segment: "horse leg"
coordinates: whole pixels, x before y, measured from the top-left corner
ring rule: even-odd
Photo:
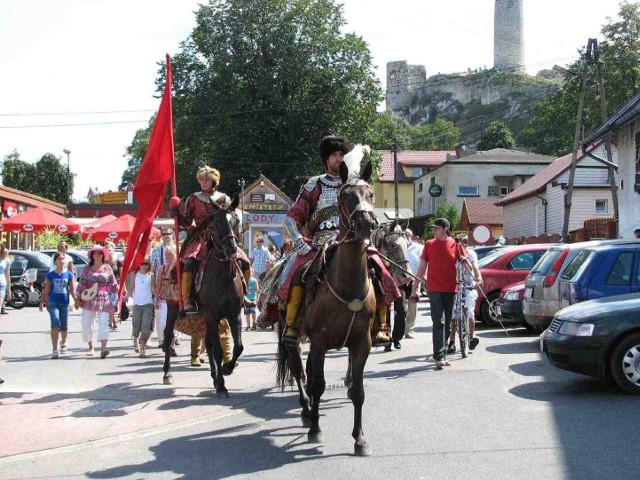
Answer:
[[[302,379],[302,371],[303,367],[302,360],[299,350],[295,347],[290,345],[286,346],[289,365],[290,370],[294,377],[299,391],[299,402],[302,409],[301,416],[303,427],[311,427],[311,414],[310,407],[311,403],[303,384]]]
[[[362,345],[350,350],[350,356],[352,359],[352,366],[353,384],[350,390],[350,395],[354,408],[354,425],[352,435],[355,440],[354,449],[355,456],[370,456],[371,452],[370,448],[364,437],[362,426],[362,408],[365,398],[363,379],[364,368],[369,354],[369,346]]]
[[[347,371],[346,372],[344,382],[345,388],[346,386],[348,390],[347,393],[348,398],[350,398],[350,391],[353,383],[352,376],[352,359],[351,352],[349,352],[348,363]]]
[[[223,351],[219,339],[218,330],[216,326],[211,333],[210,341],[212,342],[212,352],[209,356],[212,367],[212,376],[214,379],[214,386],[216,389],[216,393],[218,396],[227,398],[229,396],[227,388],[225,386],[225,382],[223,374]],[[215,370],[215,377],[214,374],[214,368]],[[208,333],[208,339],[209,337],[209,331]]]
[[[244,349],[242,342],[242,323],[241,314],[239,313],[236,318],[236,321],[228,320],[230,325],[231,331],[232,336],[234,341],[233,356],[231,361],[227,363],[222,366],[222,370],[224,375],[231,375],[233,372],[238,360]]]
[[[311,426],[308,435],[308,441],[311,443],[323,444],[324,440],[319,424],[319,406],[321,397],[325,390],[326,384],[324,374],[325,351],[320,347],[314,347],[313,341],[307,361],[307,375],[308,379],[307,390],[311,398],[311,412],[310,416],[311,422]]]
[[[168,385],[173,384],[173,378],[170,372],[170,347],[173,342],[175,322],[176,320],[172,315],[172,318],[167,318],[167,320],[164,331],[164,344],[165,356],[163,368],[164,373],[163,380],[163,384]]]

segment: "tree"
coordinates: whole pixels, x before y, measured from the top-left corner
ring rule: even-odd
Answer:
[[[21,159],[19,154],[15,149],[11,154],[5,155],[2,166],[2,179],[3,185],[23,191],[31,191],[35,175],[35,169],[34,165]]]
[[[394,145],[394,136],[397,141],[399,149],[411,149],[413,128],[407,120],[390,111],[385,111],[376,114],[365,139],[365,143],[375,150],[392,150]]]
[[[237,180],[242,177],[250,181],[262,172],[290,195],[295,195],[308,176],[322,172],[317,148],[321,132],[327,130],[347,136],[352,143],[364,142],[369,125],[374,121],[377,105],[381,99],[381,91],[374,75],[371,53],[363,39],[352,33],[344,33],[343,7],[330,0],[211,0],[196,11],[196,26],[173,60],[175,148],[179,192],[183,195],[197,188],[195,172],[204,162],[222,171],[221,189],[228,193],[239,191]],[[159,69],[158,90],[164,85],[164,65]],[[134,177],[135,162],[126,176]]]
[[[460,217],[457,206],[455,204],[447,203],[443,203],[437,207],[435,215],[433,217],[429,218],[425,226],[423,237],[427,239],[430,239],[434,237],[433,232],[433,225],[436,218],[446,218],[450,223],[451,227],[451,231],[459,229]]]
[[[481,138],[477,145],[477,149],[480,151],[484,151],[498,148],[513,149],[516,144],[511,131],[503,122],[492,122],[484,131],[481,136]]]
[[[410,133],[411,137],[411,148],[415,150],[453,150],[458,143],[459,145],[461,138],[461,132],[452,122],[447,120],[439,118],[432,122],[414,127]]]
[[[619,16],[615,20],[608,18],[601,31],[604,38],[600,45],[600,59],[604,65],[604,88],[609,113],[615,112],[640,90],[640,3],[623,1],[620,5]],[[561,90],[553,97],[536,103],[534,107],[534,118],[529,127],[521,132],[518,140],[521,145],[532,147],[536,153],[558,156],[564,155],[572,149],[575,130],[581,79],[584,61],[581,51],[581,58],[566,67],[569,73]],[[595,130],[602,122],[599,97],[596,82],[595,65],[590,65],[586,80],[587,92],[585,96],[584,123],[584,131],[588,133]]]
[[[40,196],[61,203],[66,204],[68,200],[68,192],[73,192],[74,174],[68,175],[67,168],[61,164],[60,159],[51,153],[46,154],[34,164],[21,160],[19,154],[14,150],[13,154],[5,155],[2,167],[3,185]]]
[[[35,177],[32,181],[33,185],[33,189],[27,191],[60,203],[67,204],[73,191],[74,181],[74,174],[69,174],[66,166],[61,163],[60,158],[50,153],[46,153],[35,164]]]

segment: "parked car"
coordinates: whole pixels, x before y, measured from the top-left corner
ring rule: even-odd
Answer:
[[[52,265],[52,261],[51,257],[36,251],[17,250],[13,250],[9,252],[9,259],[11,263],[10,271],[11,281],[13,283],[19,280],[20,278],[28,269],[33,268],[37,269],[36,281],[33,284],[33,290],[29,295],[29,306],[38,306],[42,295],[43,284]]]
[[[486,324],[490,326],[497,326],[498,322],[488,305],[495,303],[499,296],[501,289],[516,282],[523,281],[533,267],[543,255],[552,245],[548,244],[509,246],[493,251],[478,263],[483,280],[483,289],[484,295],[480,292],[475,308],[475,315]]]
[[[640,292],[640,246],[636,243],[590,247],[582,250],[567,267],[561,275],[559,289],[561,307],[565,307],[579,302],[628,293]]]
[[[523,302],[525,287],[525,282],[521,281],[503,288],[500,292],[499,298],[495,303],[496,312],[502,323],[518,323],[530,329],[530,327],[526,322],[523,315]]]
[[[489,254],[499,249],[504,248],[504,245],[492,245],[488,246],[482,246],[472,247],[474,251],[477,255],[478,256],[478,260],[480,260]]]
[[[79,278],[82,272],[85,267],[89,263],[89,259],[87,255],[87,251],[81,250],[68,250],[67,253],[73,260],[73,263],[77,278]],[[43,250],[42,253],[52,258],[57,251],[58,250],[52,249],[47,250]]]
[[[583,249],[596,246],[626,244],[635,243],[640,247],[640,240],[600,240],[552,246],[533,268],[527,277],[525,287],[525,293],[523,305],[523,311],[526,322],[536,328],[547,328],[551,322],[555,313],[561,309],[559,289],[559,278],[566,268]]]
[[[551,364],[559,368],[607,381],[612,380],[624,390],[631,393],[640,394],[640,295],[636,294],[618,295],[580,303],[561,310],[557,313],[549,327],[540,337],[541,350],[545,353]]]

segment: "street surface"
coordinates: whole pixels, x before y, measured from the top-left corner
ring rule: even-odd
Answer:
[[[230,399],[215,398],[208,367],[197,369],[188,366],[189,337],[177,347],[179,357],[172,359],[175,385],[163,386],[160,350],[153,347],[150,358],[140,359],[133,351],[130,338],[131,323],[124,321],[110,343],[111,356],[87,358],[81,341],[79,312],[72,312],[68,356],[51,360],[48,315],[29,307],[0,318],[0,336],[4,341],[0,375],[6,382],[0,386],[0,479],[94,478],[99,479],[231,478],[396,479],[625,479],[637,478],[640,443],[640,398],[621,394],[591,379],[555,369],[540,355],[538,340],[523,329],[479,331],[480,345],[466,361],[457,354],[450,357],[452,365],[437,372],[431,359],[431,332],[428,302],[419,303],[416,339],[402,341],[402,350],[387,353],[373,349],[365,372],[364,430],[373,453],[370,458],[353,458],[352,407],[341,381],[346,367],[346,352],[330,352],[326,364],[327,387],[320,410],[325,445],[309,445],[299,417],[297,393],[289,388],[283,393],[274,388],[276,339],[272,331],[244,332],[245,351],[234,374],[226,378]]]

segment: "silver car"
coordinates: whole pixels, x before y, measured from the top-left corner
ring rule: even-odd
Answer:
[[[602,245],[617,244],[640,243],[640,240],[620,240],[598,240],[553,246],[543,255],[530,272],[525,281],[525,288],[523,306],[523,313],[527,323],[537,329],[544,330],[549,326],[556,312],[561,309],[558,277],[580,252],[585,248]]]
[[[85,267],[89,262],[86,251],[82,250],[67,250],[67,254],[73,259],[73,263],[77,279],[82,273],[82,272]],[[58,250],[52,249],[48,250],[44,250],[40,252],[52,258]]]

